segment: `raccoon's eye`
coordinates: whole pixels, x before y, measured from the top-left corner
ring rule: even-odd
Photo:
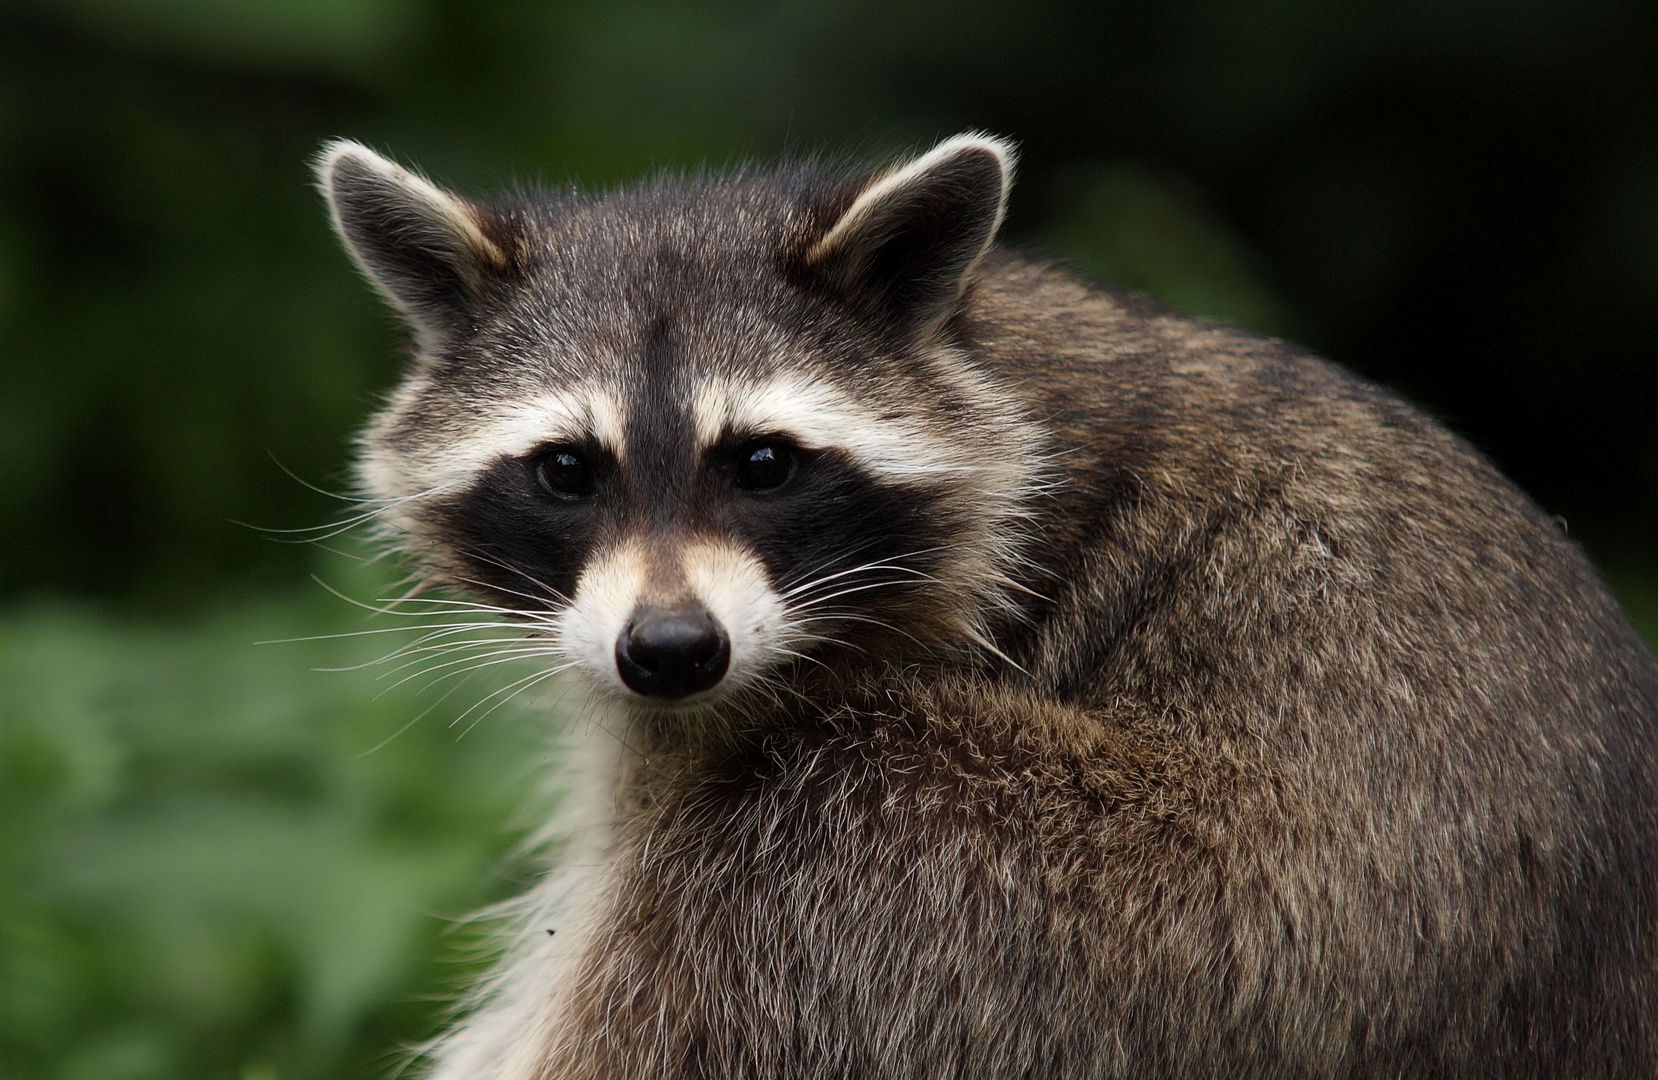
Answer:
[[[595,489],[592,469],[584,459],[571,448],[556,448],[541,456],[536,465],[537,478],[542,487],[551,494],[566,499],[580,499],[591,495]]]
[[[792,446],[774,439],[749,443],[739,451],[736,473],[736,480],[739,486],[747,490],[762,491],[774,489],[784,484],[794,472],[795,456]]]

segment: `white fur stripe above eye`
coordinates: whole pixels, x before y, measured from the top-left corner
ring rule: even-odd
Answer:
[[[562,391],[547,391],[520,402],[492,403],[482,409],[450,441],[433,447],[433,452],[418,456],[415,462],[421,488],[450,492],[466,486],[501,459],[522,457],[549,443],[596,441],[620,461],[626,458],[623,405],[604,388],[589,385]]]
[[[837,449],[877,477],[897,482],[982,471],[974,462],[966,461],[957,446],[927,430],[918,419],[868,407],[827,381],[784,373],[758,383],[702,384],[692,396],[693,419],[699,447],[710,448],[729,434],[785,436],[806,449]]]

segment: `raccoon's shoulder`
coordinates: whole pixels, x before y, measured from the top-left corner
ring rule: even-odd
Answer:
[[[1280,591],[1348,589],[1368,597],[1463,576],[1469,597],[1489,590],[1492,565],[1512,570],[1514,604],[1564,604],[1607,625],[1620,622],[1585,559],[1554,521],[1469,442],[1396,394],[1285,341],[1175,313],[1149,300],[1090,284],[1052,263],[1007,254],[986,265],[971,330],[980,361],[995,369],[1045,428],[1060,477],[1044,511],[1044,553],[1058,574],[1103,585],[1078,569],[1092,562],[1111,567],[1100,580],[1158,579],[1179,551],[1232,584],[1252,576]]]
[[[1407,472],[1436,483],[1469,482],[1506,501],[1517,492],[1467,442],[1391,391],[1284,340],[1179,313],[1149,298],[1087,281],[1056,261],[997,250],[987,261],[975,295],[967,332],[977,355],[1018,393],[1075,461],[1169,474],[1182,485],[1236,490],[1241,480],[1292,471],[1320,474],[1332,493],[1371,479]]]

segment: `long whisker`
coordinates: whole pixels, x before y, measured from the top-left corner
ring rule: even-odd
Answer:
[[[843,612],[827,612],[807,616],[802,622],[809,624],[830,622],[834,623],[849,622],[872,625],[908,639],[928,653],[934,652],[933,648],[912,633],[892,624],[869,616]],[[833,639],[840,645],[858,648],[854,643],[839,639]]]
[[[879,538],[872,537],[864,540],[853,546],[835,553],[809,567],[799,569],[782,588],[786,592],[790,591],[800,582],[809,580],[819,573],[873,547],[879,542]]]
[[[493,692],[476,703],[449,723],[454,726],[495,697],[508,693],[528,682],[549,678],[573,665],[571,662],[533,673]]]
[[[505,639],[495,639],[474,645],[459,643],[436,653],[409,657],[387,657],[383,663],[402,658],[402,663],[376,675],[377,680],[383,680],[417,665],[430,664],[415,674],[438,670],[451,665],[478,659],[485,655],[503,655],[504,651],[485,654],[475,650],[502,644],[521,655],[560,655],[560,649]],[[458,653],[462,655],[458,659],[439,663],[429,663]]]
[[[437,676],[421,686],[418,692],[422,693],[449,679],[464,676],[485,668],[509,664],[533,658],[532,655],[515,655],[481,661]],[[391,684],[375,696],[377,700],[408,682],[431,674],[438,668],[428,668],[416,671]],[[469,657],[459,662],[464,663],[479,660],[475,657]],[[569,664],[558,665],[559,671]]]
[[[919,574],[913,579],[908,579],[870,582],[846,588],[821,597],[813,597],[794,606],[800,610],[808,610],[818,605],[846,596],[878,588],[909,584],[914,580],[937,581],[930,575]]]
[[[492,608],[468,602],[421,598],[413,600],[407,597],[381,600],[379,606],[356,599],[335,588],[313,573],[312,580],[332,595],[371,614],[412,618],[430,617],[431,612],[397,610],[393,605],[409,602],[433,604],[450,604],[478,611],[486,611],[516,615],[521,613],[505,608]]]
[[[480,627],[469,627],[459,630],[449,630],[435,632],[374,659],[351,665],[317,668],[312,670],[327,672],[341,672],[365,670],[411,656],[421,656],[435,652],[439,653],[511,642],[525,642],[531,640],[523,637],[503,638],[469,639],[442,641],[437,639],[457,634]]]
[[[380,598],[379,602],[390,604],[425,604],[443,607],[459,608],[474,611],[525,617],[526,613],[518,609],[471,600],[462,600],[437,597],[402,597],[400,598]],[[407,614],[411,612],[386,609],[388,613]],[[417,610],[413,614],[423,614]]]
[[[818,577],[811,578],[803,582],[793,583],[784,590],[783,595],[788,597],[817,586],[819,583],[878,568],[903,568],[900,560],[908,559],[949,549],[949,545],[937,545],[931,547],[919,549],[896,556],[891,556]],[[830,560],[829,565],[833,565],[840,559]]]
[[[508,588],[500,585],[463,577],[455,577],[456,582],[478,586],[480,588],[515,596],[539,603],[546,603],[550,598],[558,603],[569,604],[569,600],[564,594],[523,571],[515,571],[542,590],[545,595],[538,595]]]
[[[545,593],[559,603],[567,604],[571,601],[559,591],[519,567],[476,549],[461,549],[462,554],[519,576]],[[510,593],[510,590],[480,582],[472,582],[481,587]],[[545,597],[529,597],[535,600],[544,602]]]
[[[789,600],[796,596],[828,585],[835,580],[862,573],[885,571],[908,574],[913,577],[929,580],[937,580],[923,572],[909,567],[887,563],[871,563],[824,576],[796,587],[782,594],[782,599]]]
[[[349,531],[405,503],[428,498],[445,490],[450,485],[439,485],[410,495],[385,498],[370,498],[330,491],[303,479],[272,455],[273,461],[282,472],[306,489],[338,501],[351,503],[360,511],[342,519],[317,525],[295,528],[276,528],[238,521],[232,522],[275,538],[298,537],[284,542],[309,543],[325,541]]]
[[[480,723],[502,707],[508,704],[520,695],[559,674],[562,668],[555,668],[542,673],[508,695],[495,705],[481,714],[456,735],[457,741],[463,738]]]
[[[473,654],[423,667],[388,687],[393,688],[413,679],[452,667],[483,661],[488,661],[476,665],[480,667],[491,666],[533,656],[551,656],[560,655],[557,651],[543,648],[516,647],[480,654]],[[410,661],[399,667],[382,674],[379,678],[384,679],[432,658],[422,657]]]
[[[364,637],[384,634],[407,633],[423,629],[436,629],[448,626],[466,628],[495,625],[501,626],[518,625],[506,623],[491,624],[487,623],[457,623],[453,624],[431,624],[426,627],[405,625],[401,626],[373,628],[344,632],[255,641],[254,645],[294,644],[317,641]]]
[[[356,755],[352,760],[357,760],[379,751],[406,732],[440,706],[465,685],[468,679],[464,678],[453,685],[434,701],[390,735],[374,746]]]

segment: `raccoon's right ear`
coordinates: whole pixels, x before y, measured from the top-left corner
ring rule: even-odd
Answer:
[[[873,180],[805,254],[805,264],[848,300],[905,330],[924,332],[939,325],[954,309],[980,259],[990,247],[1004,215],[1015,154],[1009,142],[982,134],[964,134],[944,141],[925,154]]]
[[[501,220],[351,140],[337,140],[327,145],[316,163],[317,180],[328,202],[335,228],[354,260],[383,295],[404,315],[417,335],[425,341],[450,329],[465,313],[486,278],[509,271],[513,264],[514,238]]]

